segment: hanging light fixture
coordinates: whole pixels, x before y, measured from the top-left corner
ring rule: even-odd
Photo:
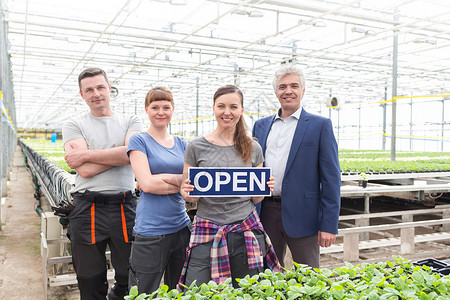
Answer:
[[[361,33],[367,36],[372,36],[376,35],[376,32],[373,30],[362,27],[354,26],[351,30],[352,32]]]
[[[233,14],[242,15],[246,16],[245,15],[252,18],[259,18],[264,16],[264,15],[261,11],[257,10],[252,10],[250,11],[246,9],[236,9],[231,13]]]
[[[247,11],[244,9],[235,9],[232,13],[232,14],[243,15],[247,15]]]
[[[353,32],[360,33],[364,33],[364,34],[368,31],[364,28],[355,26],[350,30]]]
[[[170,3],[171,5],[175,5],[180,6],[188,4],[186,2],[186,0],[171,0]]]
[[[249,17],[255,18],[259,18],[264,16],[264,15],[261,11],[257,10],[254,10],[250,11],[247,13]]]
[[[317,21],[313,22],[313,26],[316,27],[325,27],[328,25],[324,22],[319,20],[320,21]]]
[[[437,44],[437,40],[432,38],[420,38],[415,40],[412,42],[417,43],[425,43],[433,45]]]

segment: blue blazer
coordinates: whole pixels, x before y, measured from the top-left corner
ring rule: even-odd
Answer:
[[[305,237],[317,234],[319,230],[325,232],[337,234],[338,230],[338,221],[340,210],[340,196],[341,176],[338,155],[338,146],[333,131],[331,120],[317,115],[310,114],[303,109],[295,131],[282,184],[281,206],[282,214],[282,221],[286,234],[293,238]],[[276,115],[257,120],[253,128],[253,136],[256,137],[262,148],[264,155],[266,150],[266,141]],[[264,205],[257,205],[257,209],[264,209]],[[281,178],[275,178],[276,182]]]

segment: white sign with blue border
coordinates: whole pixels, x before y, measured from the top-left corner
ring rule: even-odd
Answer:
[[[239,168],[212,168],[190,167],[188,170],[188,177],[194,187],[194,191],[188,193],[192,197],[202,196],[213,197],[242,196],[252,197],[263,196],[270,196],[271,194],[270,188],[267,186],[267,182],[271,176],[271,168],[267,167],[261,167],[257,168],[253,167]]]

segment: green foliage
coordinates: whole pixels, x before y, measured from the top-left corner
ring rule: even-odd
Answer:
[[[434,152],[396,152],[396,161],[390,161],[390,151],[364,150],[344,150],[339,150],[340,167],[342,172],[359,174],[362,173],[368,174],[373,173],[388,173],[411,172],[448,171],[450,171],[450,153]],[[25,144],[50,160],[64,170],[71,172],[75,171],[70,169],[64,160],[64,153],[62,140],[57,140],[54,144],[47,140],[24,140]]]
[[[137,286],[132,287],[129,294],[125,299],[133,300],[153,299],[151,298],[192,300],[196,299],[239,300],[261,299],[274,300],[309,299],[339,300],[344,299],[362,299],[371,300],[394,299],[416,299],[421,300],[426,299],[441,300],[450,298],[450,277],[432,273],[429,267],[414,266],[410,261],[399,257],[394,257],[394,262],[389,261],[369,264],[365,263],[355,266],[347,262],[345,266],[330,270],[325,268],[321,269],[314,269],[294,263],[294,267],[282,273],[275,273],[269,270],[252,277],[248,276],[237,280],[240,287],[236,288],[229,287],[230,279],[225,283],[217,284],[211,281],[198,286],[194,282],[182,292],[175,290],[168,290],[168,286],[163,286],[150,295],[138,294]]]

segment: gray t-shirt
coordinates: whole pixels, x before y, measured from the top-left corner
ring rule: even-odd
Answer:
[[[186,163],[194,167],[255,167],[259,165],[264,161],[261,147],[255,140],[253,143],[252,162],[244,163],[241,157],[233,146],[221,146],[210,143],[203,137],[199,137],[187,143],[184,159]],[[252,212],[254,205],[250,197],[201,197],[198,202],[197,207],[197,215],[202,218],[212,221],[219,225],[231,224],[242,221]]]
[[[63,142],[65,143],[73,139],[82,138],[86,140],[89,149],[107,149],[125,145],[125,140],[126,134],[130,131],[143,131],[143,125],[141,120],[136,116],[120,116],[115,113],[110,117],[95,117],[88,113],[76,118],[66,121],[62,128]],[[108,193],[124,192],[135,188],[134,176],[131,165],[113,167],[92,177],[86,178],[76,175],[74,188],[72,188],[71,193],[82,192],[86,190]]]

